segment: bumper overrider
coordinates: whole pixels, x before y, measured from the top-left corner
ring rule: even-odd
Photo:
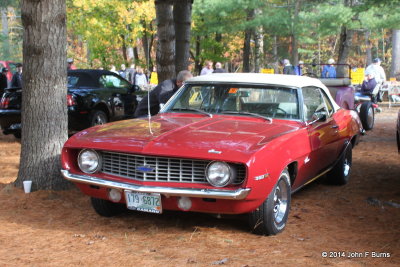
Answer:
[[[166,187],[146,186],[142,186],[131,184],[107,180],[101,178],[84,175],[73,174],[66,170],[61,170],[63,177],[68,180],[75,183],[80,183],[92,185],[101,187],[132,191],[144,193],[158,193],[165,196],[183,196],[187,197],[208,198],[220,199],[235,200],[240,200],[245,199],[252,189],[248,188],[242,188],[234,190],[212,189],[200,189],[186,188]]]

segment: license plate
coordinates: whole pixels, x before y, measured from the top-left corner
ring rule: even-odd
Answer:
[[[160,194],[152,193],[142,193],[129,191],[125,191],[125,195],[127,207],[128,209],[135,210],[152,213],[162,213],[161,195]]]

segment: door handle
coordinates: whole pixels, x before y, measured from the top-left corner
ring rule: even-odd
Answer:
[[[334,129],[340,128],[339,127],[338,125],[334,125],[330,127]]]

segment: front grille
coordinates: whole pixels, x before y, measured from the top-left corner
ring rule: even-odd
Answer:
[[[102,158],[102,172],[108,174],[127,178],[142,181],[178,182],[193,183],[208,183],[205,176],[205,170],[207,166],[211,161],[160,157],[137,155],[113,152],[105,151],[101,152]],[[233,184],[239,184],[243,182],[246,176],[246,167],[242,164],[233,164],[237,171],[237,176]],[[148,170],[145,172],[137,169],[144,167]]]

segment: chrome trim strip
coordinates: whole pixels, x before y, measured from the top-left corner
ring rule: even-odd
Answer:
[[[101,179],[101,178],[84,175],[71,174],[68,170],[60,170],[64,178],[72,182],[82,183],[87,184],[94,185],[102,187],[112,188],[124,190],[129,190],[138,192],[149,193],[159,193],[166,196],[182,196],[191,197],[208,198],[221,199],[240,200],[245,199],[252,189],[248,188],[241,188],[236,190],[204,189],[182,188],[165,187],[147,186],[142,186],[131,184],[107,180]]]

